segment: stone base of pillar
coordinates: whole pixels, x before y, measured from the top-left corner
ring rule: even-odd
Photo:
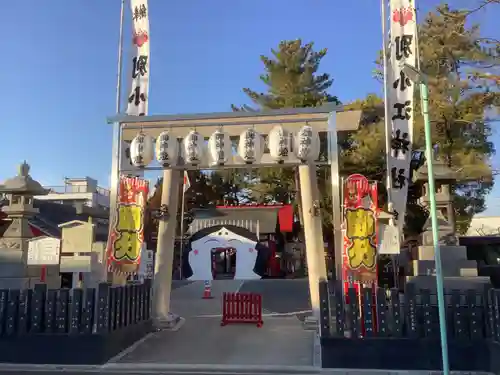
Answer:
[[[163,318],[154,318],[153,321],[153,325],[155,329],[159,331],[162,330],[175,330],[179,329],[181,324],[185,321],[185,319],[176,314],[172,313],[169,313],[167,317]]]
[[[319,326],[318,324],[318,320],[313,316],[309,316],[307,317],[306,317],[303,323],[303,327],[305,330],[312,331],[317,331]]]
[[[481,277],[478,276],[474,277],[443,277],[443,284],[445,291],[448,295],[453,290],[475,290],[479,292],[483,291],[485,287],[491,285],[489,277]],[[418,292],[419,289],[429,289],[432,293],[436,293],[436,276],[410,276],[406,278],[408,284],[413,284]]]

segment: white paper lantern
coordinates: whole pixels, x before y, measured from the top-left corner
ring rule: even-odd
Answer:
[[[263,145],[262,136],[252,128],[246,130],[240,135],[238,147],[238,152],[239,156],[243,159],[246,164],[252,164],[260,161],[263,153]]]
[[[301,128],[298,132],[295,138],[295,153],[297,157],[300,161],[304,163],[308,162],[312,162],[318,159],[320,150],[319,134],[312,126],[306,125]]]
[[[130,155],[132,164],[136,167],[145,167],[151,163],[154,158],[154,154],[153,139],[149,136],[141,132],[132,140],[130,147]]]
[[[270,131],[269,135],[268,148],[269,146],[270,155],[272,159],[279,163],[283,163],[289,157],[290,147],[291,145],[289,132],[281,126],[276,126]]]
[[[185,163],[195,166],[200,164],[202,160],[203,154],[203,147],[204,139],[202,135],[196,131],[190,131],[184,139],[183,142],[184,153],[185,159]]]
[[[216,130],[210,137],[208,141],[208,148],[211,160],[211,165],[224,165],[229,159],[231,155],[232,151],[232,144],[229,135],[221,130]]]
[[[177,137],[168,131],[163,131],[158,137],[156,141],[156,159],[162,166],[166,167],[175,165],[177,163],[179,147]]]

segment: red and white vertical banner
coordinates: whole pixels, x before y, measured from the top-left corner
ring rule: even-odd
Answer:
[[[345,293],[349,287],[353,287],[359,290],[360,284],[367,286],[372,286],[377,284],[377,231],[378,199],[377,184],[367,180],[365,176],[358,174],[353,174],[344,181],[344,208],[343,212],[344,218],[344,231],[343,276]]]
[[[150,45],[149,24],[149,15],[148,0],[130,0],[132,24],[132,41],[130,59],[125,66],[127,70],[126,76],[130,85],[127,95],[127,105],[126,114],[134,116],[143,116],[148,114],[149,89]],[[140,177],[144,176],[144,171],[131,163],[130,152],[130,141],[123,141],[121,149],[121,161],[120,170],[128,171],[124,174]]]
[[[138,272],[141,261],[141,253],[144,241],[144,221],[146,205],[149,189],[149,185],[148,181],[134,177],[127,177],[121,176],[119,184],[118,199],[116,210],[113,214],[114,220],[110,224],[107,246],[108,270],[119,273],[132,274]]]
[[[128,102],[126,114],[136,116],[145,116],[148,111],[149,79],[150,52],[149,15],[148,0],[130,0],[133,24],[132,49],[129,73],[129,78],[131,82],[131,86],[127,100]]]
[[[390,7],[389,20],[389,47],[390,53],[383,57],[386,65],[385,74],[386,100],[388,101],[386,117],[386,132],[388,148],[387,152],[388,194],[398,232],[403,233],[405,218],[412,152],[414,109],[414,84],[404,72],[402,67],[404,63],[416,67],[417,59],[417,29],[415,7],[415,0],[389,0]]]

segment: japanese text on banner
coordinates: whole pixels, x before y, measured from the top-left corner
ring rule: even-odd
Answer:
[[[108,263],[110,270],[118,271],[122,273],[133,273],[137,272],[141,261],[141,251],[144,241],[144,225],[145,207],[149,190],[148,182],[142,179],[134,177],[120,177],[118,201],[116,211],[113,216],[114,220],[110,226],[109,236],[107,245]]]
[[[355,174],[348,177],[344,182],[344,241],[343,278],[347,285],[357,282],[372,284],[377,282],[377,254],[376,250],[377,242],[377,218],[378,212],[377,183],[371,183],[363,176],[359,174]]]
[[[149,69],[150,47],[149,43],[150,39],[149,32],[148,0],[130,0],[131,5],[133,25],[132,48],[132,53],[129,72],[128,76],[131,82],[131,88],[127,99],[128,103],[127,110],[127,115],[143,116],[147,114],[148,106],[149,84]]]
[[[403,70],[403,63],[416,67],[416,54],[417,30],[414,0],[390,0],[390,68],[388,72],[388,95],[392,133],[390,143],[391,150],[388,154],[388,172],[390,176],[390,198],[392,202],[396,223],[401,234],[404,223],[407,200],[408,187],[410,172],[410,164],[412,155],[414,91],[414,84]]]

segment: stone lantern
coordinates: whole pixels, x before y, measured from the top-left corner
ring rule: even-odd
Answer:
[[[436,191],[432,193],[429,188],[429,175],[427,161],[413,173],[413,182],[422,187],[422,195],[418,202],[424,207],[430,210],[430,196],[434,193],[436,201],[439,235],[439,240],[445,289],[470,289],[481,288],[486,283],[490,283],[489,278],[478,277],[477,266],[476,262],[467,260],[466,246],[458,246],[455,230],[453,200],[451,192],[451,185],[458,179],[458,174],[446,165],[442,159],[434,156],[433,166]],[[435,289],[435,272],[434,249],[432,237],[432,230],[431,217],[429,216],[424,225],[421,244],[418,248],[417,259],[412,260],[413,276],[408,277],[408,282],[417,284],[417,288],[424,288]]]
[[[41,184],[31,178],[29,174],[30,166],[25,162],[19,166],[18,175],[5,181],[0,187],[0,192],[6,195],[6,205],[2,207],[2,211],[7,215],[7,223],[0,227],[0,288],[22,289],[31,287],[40,280],[40,269],[27,266],[28,241],[34,237],[29,224],[29,219],[35,216],[39,211],[33,207],[34,196],[48,194],[48,190],[44,189]],[[58,270],[47,269],[47,282],[52,275],[58,279]]]

